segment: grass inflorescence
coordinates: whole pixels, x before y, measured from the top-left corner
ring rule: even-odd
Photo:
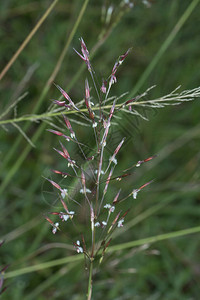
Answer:
[[[120,169],[120,160],[118,160],[119,152],[123,151],[123,147],[126,137],[122,138],[115,148],[108,146],[108,142],[109,138],[112,133],[111,129],[114,124],[121,121],[117,116],[121,111],[134,115],[138,115],[144,119],[146,118],[137,111],[137,106],[145,106],[153,108],[160,108],[170,105],[177,105],[184,101],[190,101],[199,96],[199,88],[188,91],[177,93],[178,88],[167,95],[154,100],[143,99],[152,88],[147,89],[144,93],[133,98],[123,100],[123,95],[120,97],[110,97],[112,87],[117,81],[116,74],[120,66],[126,58],[131,50],[130,48],[123,54],[119,56],[112,69],[110,75],[106,80],[102,79],[101,85],[96,78],[96,73],[90,61],[90,54],[84,41],[81,37],[81,54],[76,50],[75,51],[86,64],[88,71],[90,75],[93,88],[90,87],[88,79],[85,80],[85,89],[83,99],[80,103],[75,103],[68,94],[59,85],[55,85],[64,97],[60,100],[53,100],[54,107],[54,111],[58,110],[62,116],[66,131],[50,129],[48,131],[63,139],[60,142],[60,149],[54,148],[54,150],[66,160],[66,168],[63,170],[52,170],[52,172],[63,177],[62,184],[58,183],[51,179],[47,179],[54,188],[58,190],[58,199],[62,210],[50,212],[45,217],[52,227],[52,233],[55,234],[60,231],[64,231],[62,223],[60,223],[60,219],[64,222],[69,222],[71,221],[76,230],[76,236],[68,237],[73,245],[76,252],[84,254],[85,258],[85,265],[88,272],[88,287],[87,300],[91,299],[94,267],[101,263],[108,249],[112,242],[112,236],[115,231],[123,227],[126,222],[126,217],[129,213],[134,202],[137,198],[139,192],[153,182],[153,180],[145,182],[140,187],[130,186],[130,192],[125,195],[123,191],[123,187],[124,181],[132,176],[134,171],[143,164],[155,159],[157,155],[153,155],[146,158],[142,158],[137,162],[130,162],[126,169]],[[81,130],[74,130],[70,120],[65,112],[69,113],[74,112],[80,117],[79,124],[88,125],[85,127],[95,147],[91,148],[85,141],[81,139]],[[79,224],[81,219],[80,215],[80,211],[84,211],[83,217],[88,225],[85,232],[81,232]],[[69,143],[74,143],[78,151],[78,156],[74,153],[70,154],[67,150]],[[129,209],[124,210],[121,204],[125,201],[129,201]],[[112,185],[113,181],[119,181],[118,190],[112,189]],[[66,182],[69,178],[73,180],[73,191],[70,190],[70,184]],[[119,170],[115,171],[119,164]],[[108,188],[111,191],[108,196]],[[69,186],[69,189],[64,187]]]

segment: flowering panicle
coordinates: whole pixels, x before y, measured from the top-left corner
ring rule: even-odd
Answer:
[[[76,52],[86,64],[94,85],[99,104],[94,107],[91,99],[95,99],[90,90],[88,79],[85,80],[84,99],[86,110],[80,110],[70,97],[60,86],[56,86],[64,97],[65,101],[59,101],[55,100],[54,104],[67,108],[69,113],[75,110],[84,120],[89,123],[89,129],[92,132],[96,146],[93,153],[85,154],[85,149],[92,149],[80,140],[79,133],[73,128],[69,119],[63,114],[64,122],[69,133],[68,135],[59,130],[48,129],[48,131],[64,139],[60,144],[61,149],[53,149],[68,162],[67,166],[71,168],[69,173],[68,170],[51,170],[56,174],[60,175],[66,179],[75,180],[73,195],[68,188],[62,188],[59,184],[52,180],[48,179],[52,186],[58,190],[59,197],[62,208],[57,212],[51,212],[52,218],[59,217],[62,221],[60,226],[58,221],[53,222],[49,217],[45,217],[52,227],[52,233],[55,234],[60,231],[63,223],[73,219],[73,225],[79,220],[78,214],[77,205],[81,208],[89,207],[86,216],[90,216],[89,220],[91,233],[90,237],[86,234],[87,239],[85,240],[82,233],[78,232],[81,239],[76,237],[73,244],[77,253],[83,253],[92,262],[100,251],[100,263],[106,251],[110,244],[113,231],[124,226],[125,222],[125,218],[129,211],[125,211],[119,210],[120,202],[132,197],[136,199],[138,192],[151,183],[152,181],[147,182],[138,189],[133,189],[127,196],[119,198],[123,194],[120,187],[111,198],[108,192],[113,180],[121,181],[122,179],[126,180],[127,176],[131,176],[131,173],[123,173],[117,176],[114,172],[118,163],[117,157],[125,141],[125,136],[111,152],[110,159],[104,155],[107,151],[107,140],[109,135],[113,117],[119,110],[125,106],[131,106],[132,102],[136,101],[137,97],[129,100],[122,104],[116,105],[118,98],[116,97],[108,99],[108,94],[113,84],[117,82],[116,73],[119,67],[123,62],[129,53],[130,49],[120,56],[113,66],[111,74],[107,80],[103,80],[102,86],[97,90],[99,85],[95,82],[89,56],[89,52],[83,39],[81,37],[81,54],[75,50]],[[82,158],[77,158],[75,162],[68,152],[72,152],[70,145],[71,143],[78,148]],[[134,166],[139,167],[140,165],[153,159],[156,156],[152,156],[143,160],[139,160]],[[103,100],[105,103],[109,102],[109,110],[108,113],[102,105]],[[91,247],[86,246],[89,242],[91,239]],[[69,143],[66,149],[65,141]],[[99,110],[95,109],[99,106]]]
[[[103,78],[101,86],[96,81],[96,77],[93,69],[91,65],[89,52],[83,39],[81,37],[81,54],[75,50],[75,51],[86,64],[93,83],[95,95],[91,95],[93,90],[90,90],[88,78],[85,81],[83,100],[76,105],[71,98],[60,86],[56,85],[63,96],[64,100],[53,100],[53,103],[59,107],[56,111],[67,110],[63,117],[65,125],[67,129],[68,135],[59,130],[48,129],[48,131],[63,139],[60,145],[61,149],[53,149],[66,160],[68,164],[61,166],[64,168],[70,167],[70,172],[66,169],[60,171],[56,170],[52,170],[54,174],[63,176],[62,180],[66,179],[65,187],[51,179],[47,179],[50,184],[57,190],[61,208],[57,211],[49,212],[51,216],[52,220],[47,216],[43,216],[51,226],[53,235],[60,231],[64,225],[68,227],[70,219],[76,231],[73,238],[73,245],[76,252],[84,255],[86,267],[89,271],[88,296],[87,300],[91,300],[92,288],[92,279],[93,261],[98,260],[100,264],[112,240],[112,236],[115,230],[120,230],[126,223],[127,216],[131,208],[125,210],[121,202],[126,200],[130,206],[134,205],[139,192],[151,184],[153,180],[149,181],[137,188],[131,187],[131,191],[127,192],[121,188],[121,184],[124,180],[128,184],[128,178],[133,174],[125,172],[131,169],[140,167],[144,163],[150,162],[157,156],[154,155],[144,159],[142,157],[133,166],[132,161],[130,167],[117,175],[115,169],[119,168],[119,154],[125,141],[125,137],[123,137],[117,146],[108,149],[109,142],[107,142],[112,131],[110,129],[113,124],[113,120],[116,114],[121,110],[130,114],[128,115],[136,115],[146,119],[146,117],[141,115],[137,110],[133,109],[136,105],[159,108],[168,105],[170,100],[175,106],[183,101],[190,101],[200,96],[200,88],[198,88],[178,94],[176,89],[168,95],[158,99],[141,101],[140,99],[145,96],[152,87],[141,94],[128,100],[121,100],[125,94],[118,96],[108,97],[112,87],[117,81],[116,74],[120,65],[124,62],[131,49],[129,49],[117,59],[112,69],[111,74],[105,81]],[[87,129],[89,140],[94,139],[95,145],[92,150],[91,143],[87,143],[82,133],[84,129],[83,125],[87,125]],[[81,117],[81,122],[75,119],[75,125],[71,126],[71,119],[67,118],[66,115],[74,114]],[[83,237],[84,224],[87,224],[86,232]],[[76,130],[77,124],[82,126],[81,130]],[[130,5],[129,1],[124,1],[124,5]],[[116,183],[115,187],[111,189],[113,181]],[[84,109],[80,108],[82,103],[85,103]],[[74,153],[76,147],[79,153]],[[85,223],[80,225],[75,223],[82,222]],[[108,14],[112,15],[112,8]],[[91,102],[94,98],[95,105]]]

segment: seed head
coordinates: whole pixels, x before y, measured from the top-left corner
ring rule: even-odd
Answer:
[[[75,48],[74,51],[82,58],[80,59],[84,60],[88,68],[88,71],[91,72],[92,72],[92,69],[89,58],[89,52],[87,48],[83,39],[81,37],[80,40],[81,44],[81,48],[82,56]]]

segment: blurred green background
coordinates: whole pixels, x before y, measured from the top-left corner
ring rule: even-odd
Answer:
[[[149,95],[152,99],[168,94],[181,84],[183,90],[199,87],[200,76],[199,35],[200,37],[199,1],[176,0],[166,1],[135,1],[132,7],[128,1],[89,1],[77,25],[77,19],[85,1],[59,0],[53,9],[1,80],[0,89],[1,95],[0,110],[1,122],[0,165],[1,195],[0,199],[1,237],[6,242],[0,249],[1,265],[11,264],[6,273],[53,260],[70,256],[74,254],[71,241],[77,239],[72,226],[67,225],[67,234],[70,239],[61,234],[52,235],[50,226],[44,219],[42,214],[53,210],[56,194],[43,177],[51,177],[56,181],[57,177],[51,174],[50,169],[62,169],[63,161],[52,149],[58,146],[59,139],[45,130],[55,123],[59,123],[55,118],[38,121],[27,121],[12,123],[12,119],[33,114],[41,114],[47,111],[52,99],[57,99],[60,95],[53,82],[65,88],[75,102],[83,98],[85,77],[90,77],[83,63],[72,48],[80,49],[79,37],[83,37],[89,50],[93,49],[92,62],[99,80],[109,75],[117,57],[131,47],[133,49],[117,73],[118,83],[113,87],[112,94],[117,95],[127,92],[143,93],[149,86],[156,85]],[[115,237],[112,242],[113,245],[192,227],[199,226],[200,206],[200,177],[199,171],[200,149],[199,98],[194,101],[158,110],[144,110],[149,122],[123,114],[118,126],[113,128],[113,144],[119,142],[122,137],[127,136],[127,141],[120,154],[118,170],[126,168],[136,162],[154,154],[159,154],[156,159],[136,170],[133,177],[122,182],[123,193],[152,179],[156,181],[139,195],[126,219],[126,223],[130,225],[130,229]],[[161,299],[199,299],[200,291],[199,233],[174,239],[170,239],[150,245],[121,251],[107,255],[100,269],[97,269],[94,280],[94,299],[146,299],[150,300]],[[85,298],[87,282],[83,262],[74,262],[16,276],[6,279],[7,291],[2,295],[2,299],[71,299],[76,300]],[[0,72],[3,69],[53,1],[0,0]],[[87,127],[73,125],[83,141],[89,140]],[[88,225],[82,222],[80,229],[87,233]],[[58,64],[62,51],[64,59]],[[31,146],[24,134],[33,142]],[[118,189],[117,185],[113,182],[113,189]],[[159,51],[167,45],[166,51]],[[54,73],[56,65],[58,72]],[[22,100],[16,103],[22,95]]]

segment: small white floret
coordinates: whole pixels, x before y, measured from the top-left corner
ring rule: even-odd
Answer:
[[[73,218],[73,217],[75,213],[74,211],[69,211],[69,217],[72,218]]]
[[[91,193],[91,190],[87,188],[84,190],[85,189],[80,189],[80,193],[83,194],[86,192],[87,193]]]
[[[117,159],[116,158],[112,156],[113,157],[111,157],[108,159],[116,165],[117,165]]]
[[[61,193],[61,197],[64,199],[66,196],[68,192],[68,190],[67,189],[63,189]]]
[[[104,228],[107,224],[107,222],[106,221],[102,221],[102,225]]]
[[[70,217],[66,214],[62,212],[61,211],[59,215],[62,220],[63,221],[67,221],[69,218]]]
[[[115,206],[111,206],[110,211],[110,212],[114,212],[115,208]]]
[[[104,174],[104,172],[105,171],[101,170],[100,174]],[[95,172],[96,175],[98,173],[98,169],[96,169]]]
[[[83,249],[80,245],[80,241],[78,240],[77,239],[76,246],[75,245],[77,253],[83,253]]]
[[[111,205],[109,204],[107,204],[105,205],[104,206],[105,209],[110,209],[111,207]]]
[[[137,198],[138,190],[133,190],[132,195],[133,193],[133,199],[136,199]]]
[[[52,233],[55,234],[57,232],[59,225],[58,221],[57,224],[56,222],[53,226]]]
[[[93,225],[96,227],[100,227],[100,222],[97,222]]]
[[[75,138],[75,133],[74,132],[70,134],[70,135],[72,139]]]
[[[118,221],[118,223],[117,227],[123,227],[123,225],[124,219],[122,219]]]
[[[62,212],[61,211],[60,216],[63,221],[67,221],[69,218],[72,219],[75,213],[74,211],[70,211],[70,212],[67,213],[69,214],[66,214]]]
[[[73,167],[74,166],[76,162],[73,160],[72,160],[68,162],[68,167]]]

